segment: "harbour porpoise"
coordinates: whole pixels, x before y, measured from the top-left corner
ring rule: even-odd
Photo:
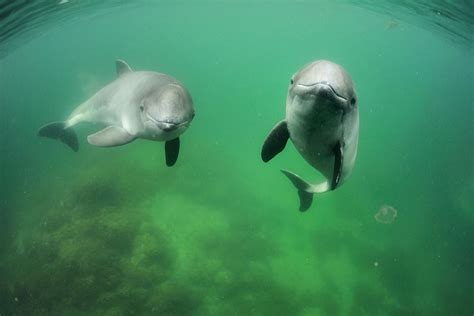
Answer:
[[[70,115],[66,121],[49,123],[39,130],[38,135],[59,140],[66,144],[74,151],[78,151],[79,145],[73,126],[82,122],[96,123],[106,126],[101,130],[88,136],[87,139],[90,144],[101,147],[108,147],[124,145],[138,138],[165,142],[166,162],[168,166],[174,165],[178,157],[180,145],[179,136],[187,129],[194,117],[195,113],[191,96],[187,89],[176,79],[166,74],[150,71],[133,71],[124,60],[116,60],[116,66],[118,77],[112,82],[101,89],[89,99],[77,107]]]
[[[285,148],[288,138],[292,141],[297,150],[310,165],[322,173],[327,180],[319,184],[311,184],[292,172],[285,170],[281,170],[298,190],[300,201],[300,211],[305,211],[311,206],[314,193],[321,193],[336,189],[343,184],[353,170],[357,153],[359,126],[358,100],[352,79],[343,67],[335,63],[324,60],[317,60],[305,66],[292,77],[288,91],[286,105],[286,117],[271,130],[262,147],[261,157],[264,162],[268,162]]]

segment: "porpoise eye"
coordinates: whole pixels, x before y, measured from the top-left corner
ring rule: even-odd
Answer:
[[[292,84],[293,86],[294,81],[292,78],[290,81],[291,86]]]
[[[144,110],[144,106],[142,105],[140,105],[140,111],[143,112]]]
[[[350,102],[352,106],[353,105],[356,103],[356,99],[354,98],[352,98]]]

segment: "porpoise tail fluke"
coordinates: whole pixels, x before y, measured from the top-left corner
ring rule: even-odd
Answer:
[[[330,186],[327,180],[321,184],[315,185],[311,184],[307,182],[297,175],[289,171],[285,170],[281,170],[282,173],[285,174],[297,189],[300,200],[300,206],[299,210],[302,212],[306,211],[311,205],[313,198],[313,194],[318,193],[322,193],[326,192],[330,190]]]
[[[38,136],[45,137],[53,139],[57,139],[69,146],[74,152],[78,152],[79,145],[77,137],[75,131],[71,127],[67,128],[65,122],[52,122],[40,128],[38,132]]]

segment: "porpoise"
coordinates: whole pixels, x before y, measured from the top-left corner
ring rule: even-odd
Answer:
[[[116,60],[116,66],[118,78],[101,89],[89,99],[77,107],[70,115],[66,121],[60,122],[53,122],[44,126],[39,131],[37,135],[60,140],[77,152],[79,147],[77,136],[72,127],[79,123],[84,122],[103,124],[105,128],[87,137],[88,142],[93,145],[101,147],[119,146],[129,143],[138,138],[165,142],[166,162],[168,166],[174,165],[178,157],[180,145],[179,137],[189,126],[195,115],[192,98],[189,92],[181,83],[171,76],[161,73],[149,71],[133,71],[124,60]]]
[[[329,61],[323,60],[317,60],[305,66],[292,77],[288,91],[286,105],[286,118],[275,125],[267,137],[262,148],[261,157],[264,162],[268,162],[285,148],[288,138],[292,141],[297,150],[309,164],[320,172],[328,180],[316,185],[307,182],[297,175],[287,170],[281,170],[291,181],[298,191],[300,202],[300,211],[306,211],[311,205],[314,193],[321,193],[336,189],[342,185],[352,172],[355,163],[357,152],[359,128],[358,100],[352,79],[342,66]]]

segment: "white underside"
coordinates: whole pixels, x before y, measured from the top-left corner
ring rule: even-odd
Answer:
[[[343,124],[327,124],[327,118],[322,117],[320,122],[319,120],[308,121],[308,115],[302,112],[292,110],[305,108],[303,104],[299,104],[296,99],[287,101],[293,104],[287,104],[286,119],[291,139],[296,148],[306,161],[323,175],[328,181],[318,184],[311,184],[311,190],[314,193],[322,193],[330,190],[334,169],[334,163],[335,159],[332,146],[339,140],[344,142],[343,155],[342,170],[339,182],[339,186],[346,180],[351,173],[354,165],[357,152],[358,134],[359,124],[357,112],[345,117]]]

